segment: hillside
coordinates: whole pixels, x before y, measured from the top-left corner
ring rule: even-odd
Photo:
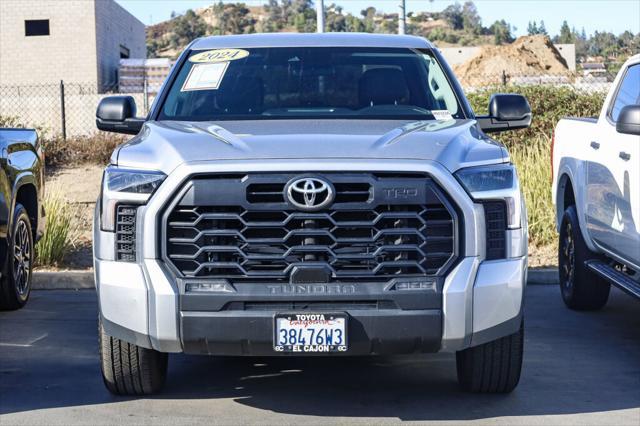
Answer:
[[[188,42],[197,37],[208,35],[262,32],[314,32],[316,28],[316,12],[308,0],[285,1],[281,0],[272,2],[264,6],[248,6],[242,3],[214,4],[210,7],[188,11],[183,15],[178,15],[169,20],[147,27],[148,57],[160,57],[175,58]],[[494,44],[496,40],[493,32],[494,26],[488,29],[481,26],[479,16],[469,20],[475,22],[474,28],[456,27],[456,22],[462,22],[462,18],[447,14],[446,12],[429,13],[425,12],[411,13],[407,16],[407,33],[426,37],[440,46],[475,45]],[[325,17],[326,31],[343,32],[358,32],[397,33],[398,15],[394,13],[381,13],[371,6],[356,16],[343,12],[342,8],[332,5],[327,8]],[[505,41],[511,41],[510,33]]]
[[[149,58],[160,57],[175,58],[192,39],[207,35],[238,34],[258,32],[316,32],[316,12],[311,0],[271,0],[263,6],[248,6],[243,3],[222,3],[211,0],[211,6],[193,11],[189,10],[183,15],[175,15],[169,20],[147,27],[147,49]],[[504,19],[498,20],[487,26],[483,23],[473,2],[466,0],[463,4],[455,3],[438,12],[412,12],[407,15],[407,33],[425,37],[440,47],[467,46],[498,46],[511,44],[515,39],[512,33],[514,27]],[[627,31],[617,35],[604,31],[587,36],[584,30],[579,32],[565,21],[558,34],[552,37],[547,35],[543,22],[538,27],[535,21],[529,23],[527,30],[529,35],[548,36],[556,44],[575,44],[577,61],[582,62],[599,58],[610,63],[614,72],[617,64],[640,50],[640,35]],[[325,8],[325,32],[357,32],[398,33],[398,15],[394,13],[383,13],[370,6],[356,14],[345,13],[339,5],[331,4]]]

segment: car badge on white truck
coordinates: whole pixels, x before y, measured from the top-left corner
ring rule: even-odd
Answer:
[[[332,184],[324,179],[313,177],[303,177],[294,179],[287,184],[285,188],[286,196],[288,200],[292,205],[301,210],[313,211],[328,207],[333,201],[335,196],[335,192]]]

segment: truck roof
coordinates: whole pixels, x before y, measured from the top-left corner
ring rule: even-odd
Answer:
[[[376,47],[430,49],[434,46],[427,40],[421,37],[405,35],[358,33],[259,33],[253,34],[214,36],[196,39],[190,47],[194,50],[201,50],[223,48],[250,48],[273,47]]]

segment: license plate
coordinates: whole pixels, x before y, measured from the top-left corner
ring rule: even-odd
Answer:
[[[297,314],[275,314],[274,335],[274,351],[281,352],[319,353],[326,352],[347,352],[347,336],[346,331],[347,315],[331,313],[315,314]]]

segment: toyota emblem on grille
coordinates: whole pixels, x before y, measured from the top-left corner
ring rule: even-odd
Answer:
[[[286,196],[289,202],[298,209],[310,211],[315,210],[319,210],[328,206],[333,202],[335,194],[334,188],[331,183],[321,178],[313,177],[304,177],[294,179],[287,184],[285,188]]]

